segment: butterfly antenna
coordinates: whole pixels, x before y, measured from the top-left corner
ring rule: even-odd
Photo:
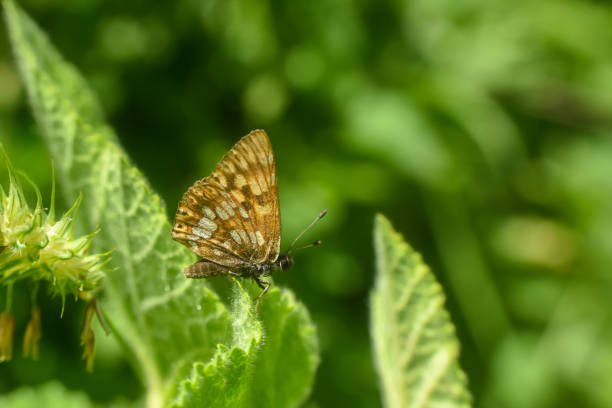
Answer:
[[[308,248],[319,245],[323,242],[320,240],[318,240],[308,245],[300,247],[293,249],[293,251],[297,251]]]
[[[288,254],[292,251],[294,246],[304,233],[305,233],[316,223],[327,214],[327,210],[323,210],[313,221],[310,225],[301,232],[294,240],[290,246],[288,251],[287,252]],[[303,247],[302,247],[295,249],[298,250],[318,245],[322,242],[319,240],[311,244]]]

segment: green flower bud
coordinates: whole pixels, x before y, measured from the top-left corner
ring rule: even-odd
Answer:
[[[20,183],[11,164],[5,154],[10,181],[7,193],[0,187],[0,264],[0,285],[8,285],[19,281],[28,280],[33,282],[46,281],[52,294],[62,297],[63,303],[67,294],[90,301],[101,288],[101,282],[105,276],[104,269],[109,260],[109,253],[97,254],[89,254],[89,249],[99,229],[85,236],[73,238],[74,215],[77,211],[81,201],[81,195],[72,207],[56,222],[54,218],[54,187],[49,213],[45,214],[39,189],[24,175],[20,175],[31,184],[35,191],[37,198],[36,205],[31,209],[27,202]]]
[[[26,199],[21,185],[15,171],[0,144],[0,151],[4,156],[8,168],[9,184],[7,192],[0,186],[0,286],[7,286],[7,301],[6,312],[0,316],[0,362],[11,360],[12,354],[14,323],[13,316],[9,313],[13,286],[16,282],[26,281],[32,289],[32,317],[26,327],[23,342],[23,355],[38,359],[38,345],[41,335],[40,309],[36,306],[36,295],[39,284],[43,282],[53,296],[62,297],[62,314],[67,294],[89,302],[81,335],[81,344],[84,348],[83,357],[87,362],[87,370],[92,372],[95,349],[95,341],[91,322],[96,311],[107,331],[102,315],[97,306],[96,296],[105,275],[104,270],[110,260],[109,253],[90,254],[89,249],[99,228],[87,235],[75,238],[73,234],[74,220],[82,198],[80,195],[75,203],[57,222],[54,218],[54,205],[55,187],[53,183],[50,208],[47,214],[43,208],[40,191],[28,177],[20,173],[20,177],[28,182],[33,188],[37,198],[35,207],[30,207]]]

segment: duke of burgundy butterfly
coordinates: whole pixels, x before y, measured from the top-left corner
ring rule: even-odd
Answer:
[[[172,238],[186,246],[202,259],[183,270],[186,278],[206,278],[219,275],[228,275],[233,277],[252,278],[262,290],[256,301],[255,311],[257,315],[260,300],[272,283],[262,279],[277,270],[287,270],[293,266],[292,252],[295,244],[301,236],[326,214],[326,210],[322,211],[310,225],[295,239],[286,253],[280,256],[281,228],[275,157],[267,134],[262,130],[254,130],[240,140],[228,151],[217,165],[210,176],[197,181],[183,196],[179,204],[172,231]],[[320,240],[295,250],[318,245]]]

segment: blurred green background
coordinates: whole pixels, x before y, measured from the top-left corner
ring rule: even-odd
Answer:
[[[374,212],[383,211],[430,265],[447,292],[447,303],[462,345],[461,361],[478,407],[612,407],[612,205],[612,6],[603,1],[487,1],[479,0],[343,1],[179,0],[171,2],[79,0],[25,0],[20,2],[97,91],[125,149],[165,200],[171,218],[182,194],[195,180],[208,175],[223,153],[252,128],[266,128],[277,154],[284,246],[324,207],[330,214],[304,240],[324,239],[324,246],[296,254],[296,268],[276,278],[277,284],[290,287],[307,306],[318,328],[322,357],[310,402],[316,406],[380,407],[368,332],[368,294],[373,282],[372,224]],[[60,302],[41,298],[43,325],[40,362],[16,358],[0,366],[0,393],[58,378],[70,389],[83,389],[97,402],[138,399],[142,387],[113,340],[99,333],[95,373],[87,375],[79,358],[78,336],[83,310],[68,303],[63,320],[59,318]],[[0,136],[15,165],[29,174],[49,198],[51,161],[31,116],[3,26],[0,36]],[[17,349],[27,319],[27,299],[17,288],[15,306]]]

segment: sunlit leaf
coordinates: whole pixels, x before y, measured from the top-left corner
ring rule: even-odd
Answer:
[[[444,307],[444,295],[434,276],[418,254],[407,245],[400,234],[395,232],[387,219],[378,214],[375,222],[374,237],[377,265],[376,283],[371,295],[371,334],[384,403],[387,408],[412,407],[471,407],[471,398],[466,385],[466,377],[458,364],[459,345],[454,328]]]

